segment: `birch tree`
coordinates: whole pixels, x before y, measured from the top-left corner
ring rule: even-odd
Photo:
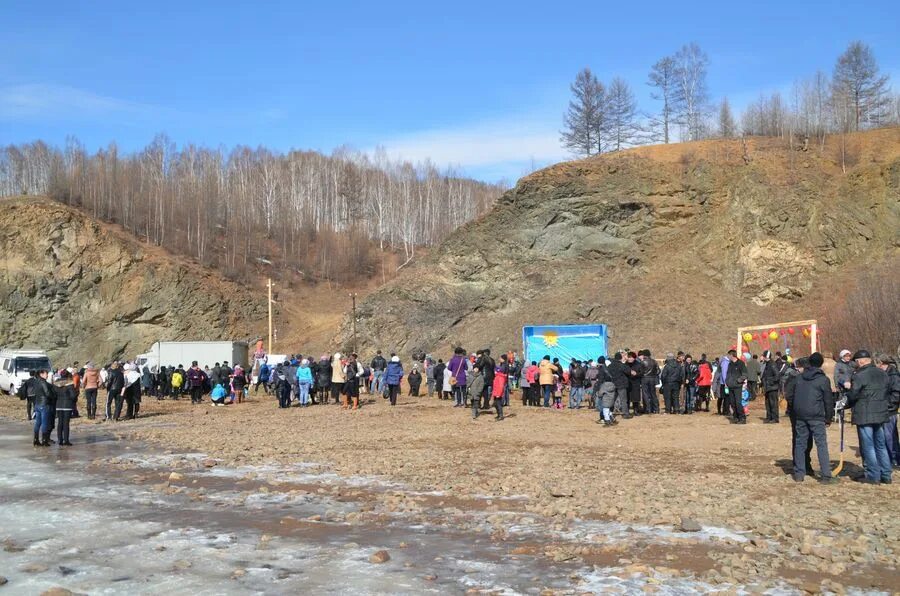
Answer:
[[[675,68],[675,77],[674,96],[677,114],[684,133],[683,138],[690,141],[701,138],[705,126],[704,122],[708,109],[708,93],[706,79],[709,60],[707,56],[696,43],[691,43],[682,47],[673,57]]]

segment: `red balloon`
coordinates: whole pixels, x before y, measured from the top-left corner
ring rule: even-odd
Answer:
[[[791,328],[788,328],[788,333],[792,335],[796,332],[795,331],[793,327],[789,327]]]
[[[759,335],[758,333],[754,333],[752,337],[753,337],[753,340],[757,340],[759,339]]]

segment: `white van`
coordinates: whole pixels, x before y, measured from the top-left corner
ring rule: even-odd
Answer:
[[[11,394],[15,394],[23,382],[30,377],[30,372],[34,370],[52,370],[50,359],[44,351],[35,349],[15,350],[4,350],[0,351],[0,390]]]

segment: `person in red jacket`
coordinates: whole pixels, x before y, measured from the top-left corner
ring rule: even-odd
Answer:
[[[710,364],[707,360],[706,354],[702,354],[698,366],[698,375],[696,380],[697,390],[697,397],[695,407],[695,411],[701,411],[701,407],[705,402],[705,408],[703,411],[709,412],[710,397],[710,393],[712,381],[712,368]]]
[[[509,372],[506,354],[501,354],[501,363],[496,369],[492,385],[492,390],[491,394],[493,399],[494,406],[497,412],[496,420],[504,420],[503,409],[503,404]]]

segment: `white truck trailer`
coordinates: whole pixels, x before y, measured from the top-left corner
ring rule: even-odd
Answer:
[[[158,372],[160,366],[175,367],[182,365],[187,368],[196,360],[201,368],[206,366],[213,367],[216,362],[228,361],[231,366],[239,364],[247,370],[248,362],[248,344],[244,342],[218,341],[160,341],[153,344],[148,352],[137,357],[136,362],[142,370],[146,363],[152,372]]]

